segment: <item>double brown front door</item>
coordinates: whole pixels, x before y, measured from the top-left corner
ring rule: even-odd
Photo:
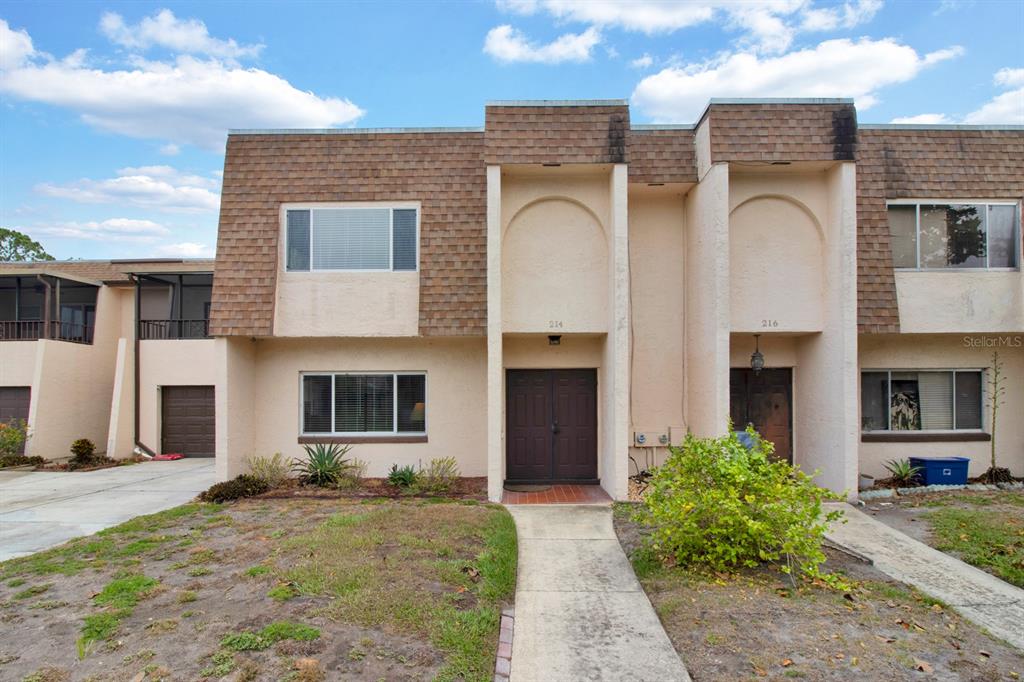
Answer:
[[[775,457],[792,462],[792,421],[791,417],[792,395],[792,370],[788,368],[764,369],[757,373],[750,369],[730,369],[730,414],[734,429],[742,432],[750,423],[763,438],[773,443],[775,447]]]
[[[572,369],[568,370],[507,370],[506,420],[507,482],[597,481],[597,442],[596,369]]]

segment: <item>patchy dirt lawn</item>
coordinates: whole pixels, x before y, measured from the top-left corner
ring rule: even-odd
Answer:
[[[629,506],[616,507],[615,524],[617,534],[668,633],[696,682],[750,679],[861,680],[1018,680],[1024,673],[1024,655],[985,634],[951,610],[844,553],[829,550],[825,571],[844,573],[856,586],[849,596],[808,584],[793,590],[777,569],[760,569],[733,576],[706,575],[646,561],[635,553],[642,540],[642,529],[629,519]]]
[[[0,679],[51,682],[63,680],[323,680],[492,679],[501,608],[514,594],[516,559],[515,527],[505,510],[474,501],[335,499],[250,499],[227,505],[191,504],[135,520],[47,551],[0,564]]]
[[[976,491],[953,491],[923,495],[914,495],[871,501],[865,510],[879,520],[937,548],[1019,587],[1024,588],[1024,493],[1009,491],[988,492]]]

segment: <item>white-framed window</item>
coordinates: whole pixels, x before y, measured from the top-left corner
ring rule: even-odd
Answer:
[[[965,202],[961,203],[894,201],[887,205],[894,267],[898,269],[1010,269],[1018,267],[1021,248],[1020,235],[1020,205],[1015,202]]]
[[[981,431],[983,422],[984,372],[978,369],[924,370],[885,370],[873,369],[861,371],[861,409],[862,431]]]
[[[426,374],[421,372],[305,372],[301,374],[301,431],[303,435],[351,436],[426,435]]]
[[[418,267],[419,211],[416,207],[383,205],[363,207],[287,207],[285,213],[286,270],[292,272],[317,271],[416,271]]]

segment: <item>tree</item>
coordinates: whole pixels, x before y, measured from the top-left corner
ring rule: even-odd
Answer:
[[[0,228],[0,262],[9,261],[47,261],[55,259],[45,251],[41,244],[33,240],[27,235],[17,231],[5,228]]]
[[[991,466],[984,475],[986,482],[993,484],[1001,482],[1009,482],[1013,481],[1010,469],[997,467],[996,452],[996,424],[998,409],[1004,401],[1003,399],[1006,389],[1004,382],[1002,363],[999,357],[998,351],[993,351],[992,365],[988,375],[988,387],[987,400],[991,416],[990,424],[991,434]]]

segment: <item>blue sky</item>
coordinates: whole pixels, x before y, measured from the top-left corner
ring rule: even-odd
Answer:
[[[694,122],[709,97],[854,96],[862,122],[1024,124],[1024,0],[960,0],[901,2],[878,0],[696,0],[673,2],[650,0],[484,0],[454,3],[290,3],[0,2],[0,225],[29,233],[57,257],[211,256],[215,245],[220,176],[226,128],[482,125],[484,102],[493,99],[628,98],[633,122]]]

